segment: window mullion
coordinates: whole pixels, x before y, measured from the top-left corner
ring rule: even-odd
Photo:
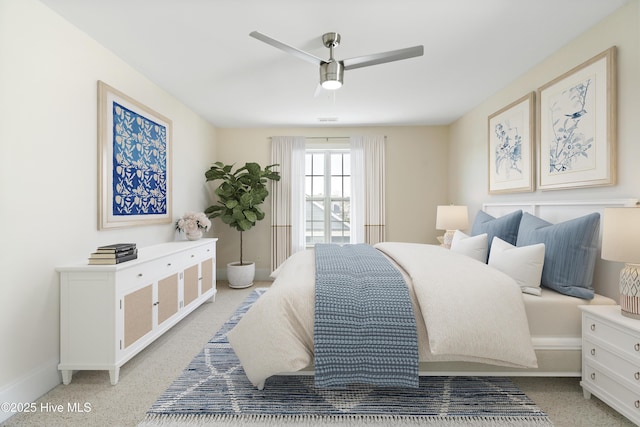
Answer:
[[[325,226],[324,224],[325,234],[325,243],[331,243],[331,176],[331,154],[328,150],[325,153],[325,160],[324,179],[325,183],[324,194],[325,196],[324,201],[325,205],[324,214]]]

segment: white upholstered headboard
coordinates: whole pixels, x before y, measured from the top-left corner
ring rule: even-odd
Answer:
[[[600,213],[602,222],[602,217],[605,207],[628,207],[635,206],[638,201],[637,199],[614,199],[609,200],[561,201],[529,201],[498,203],[486,203],[481,207],[485,212],[495,217],[499,217],[517,210],[522,210],[554,224],[596,212]],[[598,256],[595,268],[593,285],[596,292],[619,301],[619,275],[623,264],[603,260]],[[602,232],[602,225],[600,231],[600,240]]]

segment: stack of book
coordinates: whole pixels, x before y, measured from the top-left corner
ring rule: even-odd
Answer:
[[[95,252],[90,255],[89,260],[89,265],[106,265],[117,264],[137,258],[137,249],[135,243],[118,243],[99,247],[98,247]]]

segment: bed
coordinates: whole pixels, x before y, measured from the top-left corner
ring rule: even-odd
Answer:
[[[618,269],[600,261],[598,251],[591,269],[594,289],[538,287],[539,295],[521,292],[524,288],[520,281],[468,256],[435,246],[412,243],[385,242],[375,246],[402,274],[409,288],[416,318],[419,346],[419,375],[427,375],[581,376],[581,323],[579,306],[587,304],[616,304]],[[275,279],[271,287],[228,334],[228,338],[251,382],[259,388],[263,388],[267,377],[278,374],[301,373],[313,374],[314,270],[315,257],[312,250],[296,253],[274,273]],[[601,201],[495,204],[483,204],[481,214],[500,221],[519,212],[538,228],[541,223],[553,224],[552,228],[539,228],[555,238],[558,228],[601,212],[608,206],[633,206],[635,199]],[[553,243],[546,241],[547,255],[554,255]],[[454,293],[441,293],[455,282]],[[489,231],[497,223],[491,220],[483,231]],[[427,259],[444,268],[427,266]],[[593,240],[599,246],[599,227]],[[482,281],[482,286],[474,286],[473,280]],[[545,257],[545,269],[551,264]]]

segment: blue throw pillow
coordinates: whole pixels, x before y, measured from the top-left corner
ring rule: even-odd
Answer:
[[[594,299],[594,291],[592,287],[593,273],[598,250],[598,241],[600,218],[599,213],[594,213],[554,225],[535,216],[525,213],[521,219],[516,246],[523,246],[541,243],[546,245],[541,284],[563,294],[584,299]]]
[[[518,230],[522,215],[522,211],[518,210],[498,218],[492,216],[483,211],[478,212],[474,220],[471,231],[471,235],[474,236],[486,233],[488,242],[488,253],[487,260],[490,253],[493,238],[496,237],[515,246],[518,234]]]

